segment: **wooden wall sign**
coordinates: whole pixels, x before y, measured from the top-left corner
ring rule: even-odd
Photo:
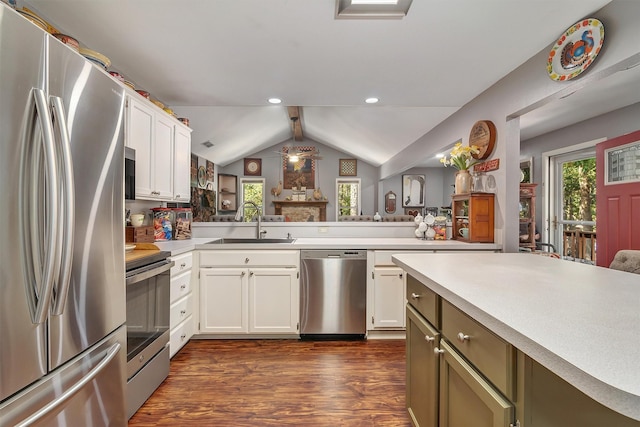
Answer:
[[[472,154],[473,158],[480,160],[488,158],[494,148],[496,137],[496,127],[491,121],[485,120],[481,120],[474,124],[471,130],[469,138],[469,146],[476,145],[479,149],[479,154]]]
[[[479,163],[473,166],[474,173],[475,172],[487,172],[497,170],[499,169],[499,159],[492,159],[492,160],[481,163]]]

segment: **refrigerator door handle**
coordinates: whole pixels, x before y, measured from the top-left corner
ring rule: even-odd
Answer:
[[[48,313],[55,280],[59,272],[58,231],[58,174],[52,124],[45,92],[41,89],[33,88],[27,105],[28,127],[23,133],[25,151],[22,155],[22,163],[21,183],[23,190],[19,198],[20,212],[30,212],[29,217],[21,217],[22,224],[21,228],[27,275],[25,285],[27,289],[28,301],[33,324],[41,324],[46,320]],[[44,180],[45,198],[41,194],[41,169],[45,172]],[[42,138],[37,138],[35,130],[38,123]],[[45,209],[35,209],[41,205],[43,197],[45,201]],[[44,167],[40,169],[42,156],[44,160]],[[41,223],[45,224],[42,232]]]
[[[34,413],[26,419],[16,425],[16,427],[26,427],[33,424],[61,405],[83,388],[89,383],[94,380],[96,376],[100,374],[118,354],[121,347],[121,343],[114,343],[107,351],[104,358],[85,376],[62,394],[55,400],[50,402],[38,411]]]
[[[71,279],[71,269],[74,245],[75,201],[75,192],[74,175],[69,134],[66,122],[66,114],[61,97],[51,97],[51,106],[53,127],[57,132],[58,139],[56,147],[61,182],[59,196],[61,214],[59,218],[61,235],[59,239],[60,261],[60,273],[58,281],[58,287],[54,295],[53,315],[59,315],[63,314]]]

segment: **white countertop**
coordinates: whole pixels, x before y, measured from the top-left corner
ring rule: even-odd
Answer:
[[[430,254],[427,260],[423,254],[402,254],[393,256],[394,261],[415,277],[428,283],[428,287],[545,367],[590,397],[617,412],[636,420],[640,420],[640,275],[632,274],[589,265],[523,253],[470,253],[463,256],[454,254]]]
[[[454,251],[467,250],[486,250],[490,251],[501,250],[501,245],[490,243],[469,243],[453,240],[422,240],[414,238],[363,238],[341,237],[329,237],[325,238],[298,238],[293,242],[289,244],[278,243],[274,244],[264,243],[252,244],[248,243],[232,244],[207,243],[217,239],[212,238],[206,239],[198,239],[206,241],[196,245],[196,249],[281,249],[351,249],[403,250],[436,251],[450,250]]]

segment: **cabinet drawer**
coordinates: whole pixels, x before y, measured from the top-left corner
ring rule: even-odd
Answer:
[[[476,321],[460,311],[448,302],[443,299],[442,304],[442,326],[441,330],[445,338],[457,349],[486,377],[509,399],[514,399],[515,365],[516,352],[512,345],[504,341]]]
[[[200,254],[200,267],[219,266],[227,267],[236,266],[293,266],[297,267],[299,264],[299,251],[295,250],[274,250],[270,251],[252,250],[229,250],[225,251],[202,251]]]
[[[170,285],[170,299],[171,303],[172,303],[183,297],[191,292],[191,271],[187,271],[179,275],[171,278]]]
[[[172,256],[171,259],[175,264],[171,269],[171,276],[175,276],[182,273],[182,272],[190,270],[192,268],[193,260],[192,252],[187,252],[189,253],[181,254],[176,256]]]
[[[193,336],[194,332],[194,326],[193,317],[189,316],[186,320],[171,330],[169,344],[170,342],[170,357],[173,357],[189,340]]]
[[[188,294],[185,298],[179,300],[171,305],[170,310],[170,327],[172,328],[176,326],[183,321],[193,313],[193,307],[192,294]]]
[[[424,317],[433,325],[438,329],[440,325],[439,312],[439,298],[437,294],[429,289],[419,281],[410,275],[407,276],[407,301]]]

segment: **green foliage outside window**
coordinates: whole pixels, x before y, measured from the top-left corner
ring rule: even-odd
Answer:
[[[338,186],[338,194],[339,216],[359,215],[358,198],[358,191],[359,185],[355,183],[339,183]]]
[[[563,179],[563,210],[564,220],[575,221],[596,221],[596,162],[595,158],[590,158],[582,160],[569,162],[564,163],[562,167]]]
[[[251,201],[257,205],[257,206],[262,207],[264,198],[264,186],[262,182],[243,182],[243,202]],[[251,205],[245,205],[243,208],[243,222],[250,222],[257,213],[255,208]]]

